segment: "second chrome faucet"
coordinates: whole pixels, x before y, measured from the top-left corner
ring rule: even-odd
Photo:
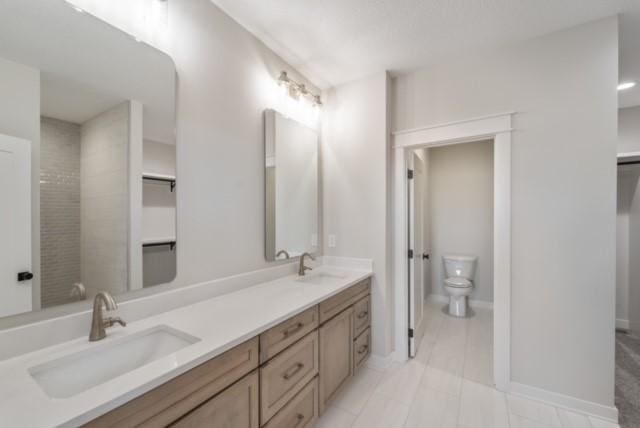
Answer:
[[[299,276],[303,276],[305,275],[307,270],[312,270],[312,268],[310,267],[305,266],[304,261],[305,261],[305,257],[309,257],[311,260],[315,260],[315,259],[310,253],[306,252],[300,256],[299,262],[299,269],[298,274]]]

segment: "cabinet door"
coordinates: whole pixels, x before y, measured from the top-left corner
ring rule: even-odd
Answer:
[[[257,372],[253,372],[210,400],[205,403],[175,423],[170,427],[189,428],[213,427],[218,428],[259,428],[259,377]]]
[[[319,330],[320,342],[320,413],[323,412],[327,404],[336,394],[342,386],[353,374],[353,336],[354,308],[350,307],[333,318],[324,324]]]

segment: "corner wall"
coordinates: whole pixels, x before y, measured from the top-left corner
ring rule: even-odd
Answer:
[[[388,141],[387,116],[388,82],[386,73],[380,73],[364,79],[337,87],[325,93],[326,108],[322,120],[322,136],[323,228],[325,236],[336,235],[336,247],[329,247],[325,241],[324,254],[330,256],[356,257],[373,259],[374,276],[372,284],[372,352],[379,356],[388,356],[392,349],[392,287],[388,277],[390,268],[387,262],[390,249],[389,230],[391,222],[388,212],[387,192],[391,191],[387,173],[390,151]]]
[[[608,18],[549,35],[493,52],[483,52],[397,78],[394,83],[393,123],[396,130],[444,123],[516,110],[512,148],[512,238],[511,377],[514,382],[585,402],[612,414],[614,402],[615,239],[616,213],[615,207],[618,53],[618,27],[616,18]]]

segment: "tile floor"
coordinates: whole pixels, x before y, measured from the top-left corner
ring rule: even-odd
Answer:
[[[324,428],[390,428],[399,427],[442,428],[614,428],[618,425],[561,409],[542,403],[499,392],[492,387],[492,326],[493,320],[492,311],[484,309],[475,309],[476,315],[468,319],[451,318],[441,312],[442,304],[425,303],[427,328],[417,357],[404,364],[395,364],[384,370],[369,365],[360,369],[332,403],[320,420],[317,427]]]

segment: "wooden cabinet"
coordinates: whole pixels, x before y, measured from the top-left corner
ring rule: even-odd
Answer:
[[[254,372],[183,417],[169,426],[173,428],[200,428],[204,427],[227,428],[259,428],[259,378],[257,372]]]
[[[262,424],[266,423],[270,418],[292,399],[318,372],[318,332],[314,331],[260,368],[261,394],[261,420]]]
[[[370,328],[368,328],[358,336],[354,341],[353,362],[354,370],[360,367],[364,362],[370,353],[370,347],[371,339]]]
[[[317,328],[319,323],[318,318],[318,306],[313,307],[268,330],[260,335],[260,362],[263,363],[285,349]]]
[[[318,389],[318,378],[316,377],[308,384],[281,410],[265,425],[265,428],[304,428],[313,426],[316,422],[319,416],[319,411],[318,406],[319,402]]]
[[[87,424],[88,427],[115,427],[119,428],[138,427],[159,427],[166,426],[178,419],[258,367],[259,354],[258,356],[259,342],[256,337],[220,355],[181,375]]]
[[[319,381],[320,405],[320,415],[324,412],[325,407],[336,394],[353,373],[353,356],[354,338],[353,334],[354,312],[353,307],[349,307],[339,314],[322,325],[319,330],[320,344],[320,377]]]
[[[370,353],[371,335],[371,320],[370,279],[368,278],[273,327],[244,343],[200,365],[87,424],[90,427],[127,427],[260,428],[309,428],[313,426],[328,404],[362,364]]]

